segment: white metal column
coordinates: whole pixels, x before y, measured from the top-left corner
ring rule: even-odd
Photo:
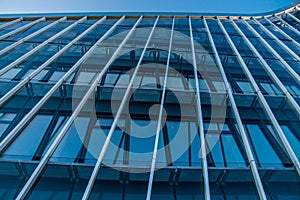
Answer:
[[[276,15],[273,16],[287,26],[290,30],[294,32],[295,34],[300,35],[300,32],[288,23],[280,17]]]
[[[66,17],[62,17],[64,18],[59,19],[44,27],[38,30],[22,39],[8,46],[0,51],[0,56],[6,53],[19,45],[24,43],[25,41],[29,40],[34,37],[44,32],[45,31],[46,31],[60,22],[64,21],[65,19],[66,21]]]
[[[285,96],[286,96],[287,100],[289,103],[295,110],[299,118],[300,118],[300,108],[298,104],[285,87],[276,75],[268,64],[263,58],[253,45],[240,29],[232,19],[230,17],[230,20],[235,29],[242,37],[246,43],[258,58],[261,61],[262,65],[267,73]],[[255,34],[257,34],[257,32],[252,32]]]
[[[299,85],[300,83],[300,77],[293,69],[271,46],[261,35],[256,32],[256,31],[246,20],[242,19],[242,20],[244,23],[255,36],[259,38],[259,39],[263,44],[275,57],[279,59],[280,63],[281,62],[285,69],[293,78]]]
[[[24,79],[15,86],[10,90],[3,96],[0,99],[0,107],[10,98],[14,95],[24,86],[44,69],[50,64],[52,63],[64,53],[74,44],[86,35],[91,31],[97,26],[103,22],[106,18],[107,17],[103,17],[95,23],[78,36],[69,43],[59,51],[46,61],[39,67],[31,73]]]
[[[296,54],[286,45],[280,40],[272,33],[264,26],[260,23],[257,19],[253,18],[253,21],[255,21],[269,36],[276,41],[279,45],[280,46],[285,50],[291,55],[292,55],[292,57],[298,61],[300,61],[300,57]]]
[[[109,132],[105,141],[102,148],[90,178],[87,186],[84,193],[82,200],[87,200],[89,197],[92,190],[99,171],[103,160],[109,145],[112,136],[114,132],[125,105],[127,100],[129,97],[132,85],[133,85],[134,79],[141,65],[144,55],[145,54],[153,34],[157,23],[159,18],[158,16],[152,28],[146,43],[140,57],[136,67],[132,75],[129,83],[126,90],[123,98],[115,116]],[[134,28],[130,31],[134,31],[135,27],[132,27]]]
[[[279,32],[283,35],[295,45],[299,48],[300,48],[300,44],[291,37],[286,33],[282,30],[270,20],[266,17],[262,17],[271,25]]]
[[[203,171],[204,191],[205,196],[205,200],[210,200],[210,190],[209,183],[208,166],[207,161],[206,142],[204,133],[203,120],[202,109],[201,105],[200,90],[198,75],[196,59],[195,51],[194,40],[192,29],[191,18],[189,17],[190,38],[192,51],[193,64],[196,89],[196,102],[198,118],[197,117],[200,139],[200,147],[202,163]],[[205,20],[204,18],[203,16],[203,20]]]
[[[0,25],[0,30],[12,25],[23,20],[23,18],[21,17],[19,18],[18,18],[12,21],[7,22],[4,24]]]
[[[266,196],[258,171],[254,158],[250,145],[249,141],[246,134],[245,130],[243,126],[239,112],[233,95],[231,86],[230,85],[225,72],[221,61],[216,48],[212,37],[208,26],[204,17],[204,24],[208,34],[210,43],[212,47],[214,54],[216,58],[217,64],[220,70],[226,89],[231,105],[238,127],[245,149],[248,161],[250,165],[251,172],[254,179],[257,191],[261,200],[267,200]]]
[[[38,19],[34,21],[32,21],[32,22],[18,28],[5,34],[1,36],[0,35],[0,40],[2,40],[8,37],[16,34],[24,30],[25,30],[30,27],[42,21],[45,21],[45,17],[43,17]]]
[[[162,119],[163,115],[163,109],[166,92],[167,82],[169,66],[171,51],[173,38],[174,26],[175,21],[175,17],[173,17],[171,34],[170,38],[167,61],[166,65],[166,69],[164,79],[163,88],[161,98],[159,114],[158,121],[155,138],[153,153],[151,164],[150,174],[149,179],[148,185],[147,192],[146,200],[150,200],[151,199],[152,189],[154,174],[155,170],[156,160],[158,149],[159,136],[161,128]]]
[[[56,149],[63,138],[67,132],[69,128],[77,116],[88,99],[92,93],[95,89],[99,81],[102,77],[105,72],[105,70],[103,70],[99,75],[93,82],[91,86],[84,97],[83,98],[69,119],[63,127],[49,148],[28,180],[18,195],[16,199],[19,200],[24,199],[39,176],[45,167],[48,161]],[[100,41],[102,42],[101,38],[89,51],[91,53],[94,51],[99,43],[98,42]],[[114,29],[111,29],[108,31],[112,30]]]
[[[118,25],[126,18],[123,16],[92,46],[87,53],[82,56],[62,78],[47,92],[44,96],[27,114],[14,128],[1,142],[0,145],[0,152],[2,153],[5,148],[10,144],[17,135],[19,131],[23,129],[27,124],[36,114],[39,110],[62,85],[80,66],[92,53],[97,47],[100,44],[114,31],[117,26]]]
[[[245,63],[242,58],[231,39],[218,17],[217,16],[218,23],[222,31],[225,35],[231,47],[234,51],[243,70],[245,74],[249,80],[254,90],[257,94],[257,96],[262,105],[262,107],[266,112],[266,113],[270,120],[276,132],[283,144],[295,168],[299,176],[300,174],[300,165],[298,160],[294,152],[285,136],[285,135],[280,126],[272,111],[263,95],[258,86],[255,80],[251,74]]]
[[[285,12],[285,14],[286,14],[293,19],[298,23],[300,23],[300,20],[293,15],[288,12]]]
[[[79,20],[78,20],[69,26],[53,36],[42,43],[22,56],[5,67],[0,70],[0,76],[2,75],[9,70],[15,66],[19,64],[24,61],[35,53],[42,49],[44,47],[48,44],[62,35],[76,26],[83,21],[87,19],[87,17],[84,17]]]

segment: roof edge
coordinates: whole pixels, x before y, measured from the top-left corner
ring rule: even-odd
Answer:
[[[68,16],[117,16],[124,15],[137,16],[141,15],[148,16],[162,15],[167,16],[235,16],[256,17],[265,16],[277,14],[283,12],[289,12],[297,9],[296,7],[300,4],[300,0],[297,0],[281,8],[261,13],[252,13],[248,14],[242,13],[215,13],[207,12],[209,13],[195,12],[130,12],[132,11],[124,12],[57,12],[59,13],[52,12],[46,13],[48,12],[26,13],[14,13],[0,14],[1,19],[2,18],[25,17],[38,17],[45,16],[49,17]]]

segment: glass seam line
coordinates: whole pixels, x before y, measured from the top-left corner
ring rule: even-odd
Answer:
[[[242,122],[239,112],[237,108],[230,84],[229,83],[225,72],[222,63],[220,59],[216,48],[214,42],[207,24],[205,18],[203,18],[206,29],[208,33],[210,43],[214,52],[216,59],[218,65],[225,84],[226,89],[228,94],[232,109],[238,125],[239,130],[246,152],[248,161],[250,165],[251,172],[255,182],[256,188],[260,197],[260,199],[267,200],[266,196],[262,183],[254,158],[250,145],[249,141],[248,139],[244,128]]]
[[[288,91],[276,75],[271,68],[267,63],[249,40],[240,29],[236,24],[232,18],[230,17],[231,22],[235,29],[242,37],[247,44],[254,53],[262,63],[264,65],[262,65],[264,69],[271,78],[279,88],[281,91],[286,97],[295,110],[298,116],[300,117],[300,108],[296,101],[295,100]],[[250,29],[250,31],[256,35],[258,37],[261,35],[258,35],[256,31],[254,33],[254,29]]]
[[[299,62],[300,61],[300,57],[293,52],[290,48],[281,41],[272,33],[264,26],[257,20],[254,18],[252,19],[266,32],[269,36],[277,41],[282,48],[289,52],[292,56],[293,57]]]
[[[14,138],[20,130],[24,128],[26,125],[31,119],[39,110],[46,102],[56,91],[69,77],[82,63],[94,50],[111,32],[115,29],[117,25],[123,21],[125,17],[124,16],[118,20],[98,41],[91,47],[89,51],[80,58],[72,67],[45,95],[30,111],[15,127],[1,142],[0,145],[0,152],[2,152],[6,147]]]
[[[10,21],[2,25],[0,25],[0,30],[12,25],[23,20],[23,17],[19,17],[21,18],[18,18],[12,21]]]
[[[0,99],[0,107],[10,98],[31,80],[50,64],[56,60],[60,56],[68,50],[71,46],[82,38],[92,30],[98,25],[103,22],[106,18],[107,17],[103,17],[95,23],[78,36],[69,43],[55,54],[50,58],[46,61],[39,67],[30,74],[25,79],[20,82],[15,86],[8,92],[2,97]]]
[[[295,44],[298,48],[300,48],[300,44],[291,37],[286,33],[282,30],[270,20],[268,18],[264,17],[265,20],[275,28],[277,28],[275,29],[287,38],[287,39],[292,41],[294,45]]]
[[[101,166],[101,164],[109,144],[111,138],[117,125],[117,123],[121,115],[121,111],[123,110],[125,103],[130,93],[131,87],[133,83],[134,77],[135,77],[141,63],[141,62],[146,50],[146,48],[149,42],[149,39],[148,39],[144,49],[140,57],[139,61],[130,81],[120,105],[113,122],[111,126],[111,128],[107,136],[100,153],[90,178],[83,195],[82,200],[87,200],[89,197]],[[136,28],[140,22],[143,18],[142,14],[140,17],[131,29],[117,49],[113,55],[107,63],[103,69],[100,75],[98,81],[100,81],[103,75],[108,69],[118,55],[119,51],[121,50],[123,46],[128,40],[134,32]],[[150,39],[152,32],[153,34],[154,26],[153,28],[149,37]],[[157,17],[156,24],[158,19]]]
[[[157,127],[156,131],[155,140],[154,146],[152,159],[151,164],[150,174],[148,184],[146,200],[150,200],[151,196],[152,187],[154,174],[156,161],[158,145],[159,140],[159,136],[161,128],[161,124],[163,112],[163,108],[166,91],[167,80],[169,67],[170,58],[172,45],[174,29],[175,20],[175,16],[174,15],[172,22],[171,34],[170,38],[167,61],[166,66],[166,70],[164,79],[164,83],[162,93],[160,105],[159,115]]]
[[[76,26],[83,21],[87,19],[87,17],[86,16],[78,20],[53,36],[37,46],[25,54],[2,69],[0,71],[0,76],[2,75],[9,70],[15,66],[19,64],[24,61],[35,53],[37,52],[44,47],[49,43],[54,40],[56,39],[68,31]]]
[[[64,18],[59,19],[44,27],[38,30],[22,39],[21,39],[18,41],[12,44],[1,50],[0,51],[0,56],[6,53],[17,46],[34,37],[49,29],[60,22],[66,20],[66,17],[62,17]]]
[[[201,102],[199,86],[199,82],[198,78],[197,67],[195,51],[194,40],[192,29],[191,19],[189,15],[189,18],[190,39],[192,51],[192,55],[193,63],[194,73],[196,88],[196,92],[197,100],[196,98],[197,106],[198,120],[200,136],[201,143],[200,148],[202,161],[203,169],[203,173],[205,197],[206,200],[210,200],[210,193],[209,182],[208,169],[207,160],[206,155],[207,157],[206,149],[206,145],[204,133],[203,120]]]
[[[252,86],[257,94],[258,98],[262,104],[262,105],[271,121],[272,124],[275,129],[275,130],[283,143],[285,148],[287,151],[297,171],[298,175],[300,175],[300,167],[299,162],[294,152],[286,138],[281,128],[280,127],[278,122],[268,104],[260,90],[257,84],[246,65],[243,60],[225,29],[217,16],[217,18],[218,22],[230,45],[234,51],[246,76],[247,76]]]
[[[73,113],[51,145],[34,171],[18,195],[16,199],[19,200],[24,199],[35,182],[40,174],[43,170],[51,156],[54,152],[61,141],[65,135],[71,124],[74,120],[78,113],[81,109],[76,109]],[[106,33],[106,34],[101,37],[88,52],[73,66],[74,70],[73,71],[82,63],[83,59],[86,59],[95,49],[115,28],[120,22],[122,22],[125,17],[124,16],[114,24],[114,26],[109,29]],[[93,92],[95,88],[91,87],[88,92],[82,100],[78,106],[78,108],[84,107],[83,106],[83,101],[88,99],[92,90]],[[94,86],[98,83],[94,82]],[[78,62],[80,64],[76,65]],[[61,83],[63,82],[62,80]]]
[[[242,18],[243,23],[247,26],[254,35],[259,38],[259,39],[263,44],[272,54],[278,58],[283,65],[285,69],[293,78],[299,85],[300,83],[300,77],[289,65],[273,48],[269,45],[261,35],[257,33],[254,29],[247,21]]]
[[[280,17],[276,15],[273,16],[277,18],[275,19],[277,19],[289,27],[291,31],[292,31],[298,35],[300,35],[300,32],[296,29],[293,27],[288,23]]]
[[[20,27],[16,29],[1,36],[0,35],[0,40],[6,39],[5,38],[18,33],[19,32],[20,32],[38,23],[38,22],[45,21],[45,19],[47,18],[43,17],[38,19],[34,21],[33,21],[30,23]]]

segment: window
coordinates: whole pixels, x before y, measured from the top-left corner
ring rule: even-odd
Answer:
[[[265,167],[272,167],[276,166],[279,167],[283,166],[281,161],[280,159],[271,145],[260,128],[257,124],[247,124],[246,127],[250,136],[253,146],[253,151],[256,152],[256,155],[260,166]]]
[[[244,82],[238,81],[236,82],[242,91],[242,92],[246,94],[249,93],[253,93],[252,87],[251,86],[249,82]]]
[[[1,138],[3,134],[9,126],[15,117],[17,115],[13,113],[0,113],[0,138]]]
[[[234,132],[229,128],[228,124],[210,123],[204,123],[204,130],[206,134],[207,135],[205,135],[209,151],[211,158],[213,161],[213,166],[218,167],[246,167],[245,161],[234,136]]]
[[[31,160],[39,146],[48,127],[51,121],[53,116],[51,115],[37,115],[25,129],[21,132],[19,136],[8,148],[4,153],[3,156],[5,158],[24,159],[28,159]]]

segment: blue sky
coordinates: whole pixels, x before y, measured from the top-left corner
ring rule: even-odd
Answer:
[[[300,0],[47,0],[0,0],[0,14],[11,13],[17,13],[56,12],[132,12],[154,12],[158,11],[163,12],[188,12],[211,13],[258,13],[271,11],[289,4],[293,2],[300,2]]]

